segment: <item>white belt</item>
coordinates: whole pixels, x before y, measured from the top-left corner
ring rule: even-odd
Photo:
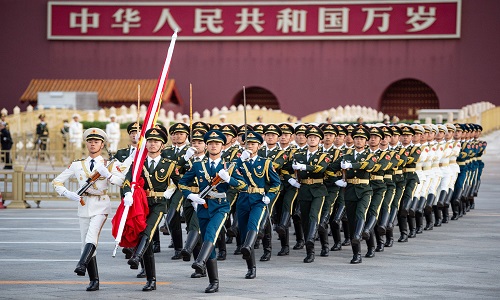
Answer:
[[[226,198],[226,193],[222,193],[211,191],[208,193],[208,197],[209,196],[213,198],[218,198],[218,199],[222,198]]]

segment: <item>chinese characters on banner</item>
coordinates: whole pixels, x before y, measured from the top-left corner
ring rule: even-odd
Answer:
[[[460,38],[461,0],[446,0],[438,1],[424,0],[404,1],[308,1],[298,2],[163,2],[48,2],[48,39],[55,40],[169,40],[174,29],[179,28],[179,40],[336,40],[359,39],[427,39]]]

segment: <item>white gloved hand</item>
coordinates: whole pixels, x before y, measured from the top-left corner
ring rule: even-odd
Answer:
[[[243,161],[245,161],[249,159],[252,153],[248,150],[244,150],[241,155],[240,158]]]
[[[348,162],[346,162],[342,161],[341,164],[341,168],[344,169],[351,169],[352,167],[352,163]]]
[[[230,182],[230,178],[231,178],[229,174],[226,170],[222,169],[218,171],[219,178],[220,176],[223,181],[224,179],[224,182],[228,183]]]
[[[111,174],[104,164],[100,163],[96,165],[96,171],[103,177],[108,178],[112,175]]]
[[[81,197],[81,196],[74,192],[68,190],[66,191],[61,195],[64,196],[69,199],[73,201],[80,201]]]
[[[202,205],[206,203],[206,202],[203,198],[199,197],[199,194],[195,194],[193,193],[189,195],[188,198],[190,200],[194,203],[198,204],[202,204]]]
[[[338,186],[341,187],[345,187],[347,186],[347,182],[341,179],[339,180],[338,180],[334,183]]]
[[[172,187],[174,188],[169,187],[164,193],[165,194],[163,194],[166,199],[170,199],[176,190],[176,186]]]
[[[188,148],[184,156],[184,158],[186,161],[190,159],[196,152],[196,148],[192,147],[191,147],[189,148]]]
[[[300,184],[296,179],[292,178],[291,178],[289,179],[288,180],[289,184],[296,188],[300,188],[301,185]]]
[[[306,169],[306,165],[304,164],[298,163],[294,163],[293,165],[292,163],[292,168],[295,170],[305,171]]]
[[[198,204],[194,202],[191,202],[192,205],[195,211],[197,211]]]
[[[264,203],[264,204],[268,205],[270,202],[270,198],[267,196],[263,196],[262,200]]]
[[[127,206],[132,206],[133,202],[132,192],[128,192],[124,194],[124,199],[123,197],[124,205]]]

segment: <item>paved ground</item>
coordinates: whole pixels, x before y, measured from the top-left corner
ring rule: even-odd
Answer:
[[[190,263],[170,260],[173,250],[166,247],[170,240],[168,236],[162,236],[162,252],[156,255],[157,266],[158,290],[150,293],[140,291],[145,280],[135,278],[137,271],[129,269],[123,256],[111,257],[114,245],[109,220],[103,231],[98,251],[98,264],[100,272],[101,290],[93,293],[86,292],[87,278],[77,276],[72,272],[79,257],[79,232],[75,205],[68,201],[44,201],[40,209],[19,210],[9,209],[0,212],[0,299],[109,299],[188,299],[214,298],[221,299],[365,299],[411,298],[472,299],[500,299],[500,255],[498,249],[500,245],[500,204],[498,200],[500,171],[500,131],[484,137],[489,143],[488,152],[484,159],[486,166],[476,208],[457,221],[452,221],[430,232],[426,232],[403,244],[397,243],[391,248],[371,259],[364,259],[361,265],[350,265],[351,249],[345,248],[339,252],[330,252],[330,257],[324,258],[318,256],[313,264],[303,264],[305,250],[293,250],[290,256],[282,257],[274,256],[279,249],[279,241],[274,241],[273,256],[270,262],[257,264],[257,279],[245,280],[246,265],[240,256],[228,255],[227,261],[219,262],[220,292],[212,295],[203,293],[209,279],[191,279]],[[227,249],[232,253],[236,245],[230,244]],[[263,254],[260,248],[256,256]]]

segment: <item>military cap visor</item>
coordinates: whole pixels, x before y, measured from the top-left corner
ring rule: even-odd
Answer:
[[[381,127],[382,130],[383,131],[385,136],[393,136],[393,130],[388,126],[385,126]]]
[[[348,131],[346,127],[342,125],[338,124],[339,125],[336,125],[338,132],[339,135],[347,135],[348,133]]]
[[[275,134],[279,136],[283,135],[282,134],[282,131],[280,127],[278,125],[272,124],[270,124],[264,127],[264,134],[266,134],[270,133]]]
[[[307,129],[305,134],[307,138],[308,137],[312,135],[314,136],[318,136],[321,139],[325,138],[324,137],[324,135],[322,131],[318,126],[312,125]]]
[[[107,135],[102,129],[96,128],[90,128],[86,130],[83,135],[84,140],[87,141],[93,139],[104,141],[104,142],[107,141]]]
[[[164,144],[166,144],[168,140],[168,136],[163,130],[156,128],[152,128],[148,130],[147,129],[145,136],[146,140],[158,140],[162,142]]]
[[[282,132],[282,134],[293,134],[294,132],[294,127],[292,125],[285,123],[283,123],[279,125],[280,128]]]
[[[253,142],[261,144],[263,143],[263,139],[261,135],[258,133],[254,131],[248,131],[246,136],[244,135],[243,134],[242,140],[245,142]]]
[[[221,130],[222,133],[229,135],[233,137],[236,137],[237,133],[236,129],[231,125],[227,124],[229,125],[224,125]]]
[[[204,138],[205,143],[214,142],[219,142],[223,144],[226,144],[226,137],[221,131],[217,130],[209,130],[209,131],[205,133]]]
[[[369,129],[370,135],[370,136],[373,135],[380,137],[382,139],[383,139],[385,135],[384,134],[383,130],[381,128],[377,127],[373,127]]]
[[[254,128],[253,126],[254,131],[260,134],[262,134],[264,132],[265,126],[262,124],[257,124],[259,125],[254,125]]]
[[[240,135],[245,133],[245,125],[242,125],[238,127],[238,133],[236,134]],[[247,132],[248,131],[253,130],[253,127],[250,125],[246,125]]]
[[[403,134],[401,128],[399,126],[393,125],[395,126],[390,126],[391,131],[392,129],[393,136],[396,135],[401,135]]]
[[[304,124],[302,124],[298,126],[295,129],[295,134],[301,134],[299,133],[305,134],[307,129],[309,128]]]
[[[210,128],[208,124],[200,121],[199,121],[192,123],[192,130],[201,130],[205,132],[207,132]]]
[[[131,132],[140,130],[142,126],[136,122],[134,123],[130,123],[127,127],[127,133],[130,134]]]
[[[339,133],[337,127],[331,124],[324,124],[324,125],[320,127],[324,134],[328,133],[331,134],[338,135]]]
[[[363,127],[361,127],[354,129],[351,134],[353,138],[360,137],[364,138],[368,140],[370,137],[370,131],[367,129]]]
[[[404,135],[415,135],[415,130],[409,126],[405,126],[401,128],[402,132],[401,134]]]
[[[177,132],[182,132],[187,134],[188,136],[190,132],[189,125],[182,123],[174,123],[169,129],[169,133],[172,134],[176,133]]]

